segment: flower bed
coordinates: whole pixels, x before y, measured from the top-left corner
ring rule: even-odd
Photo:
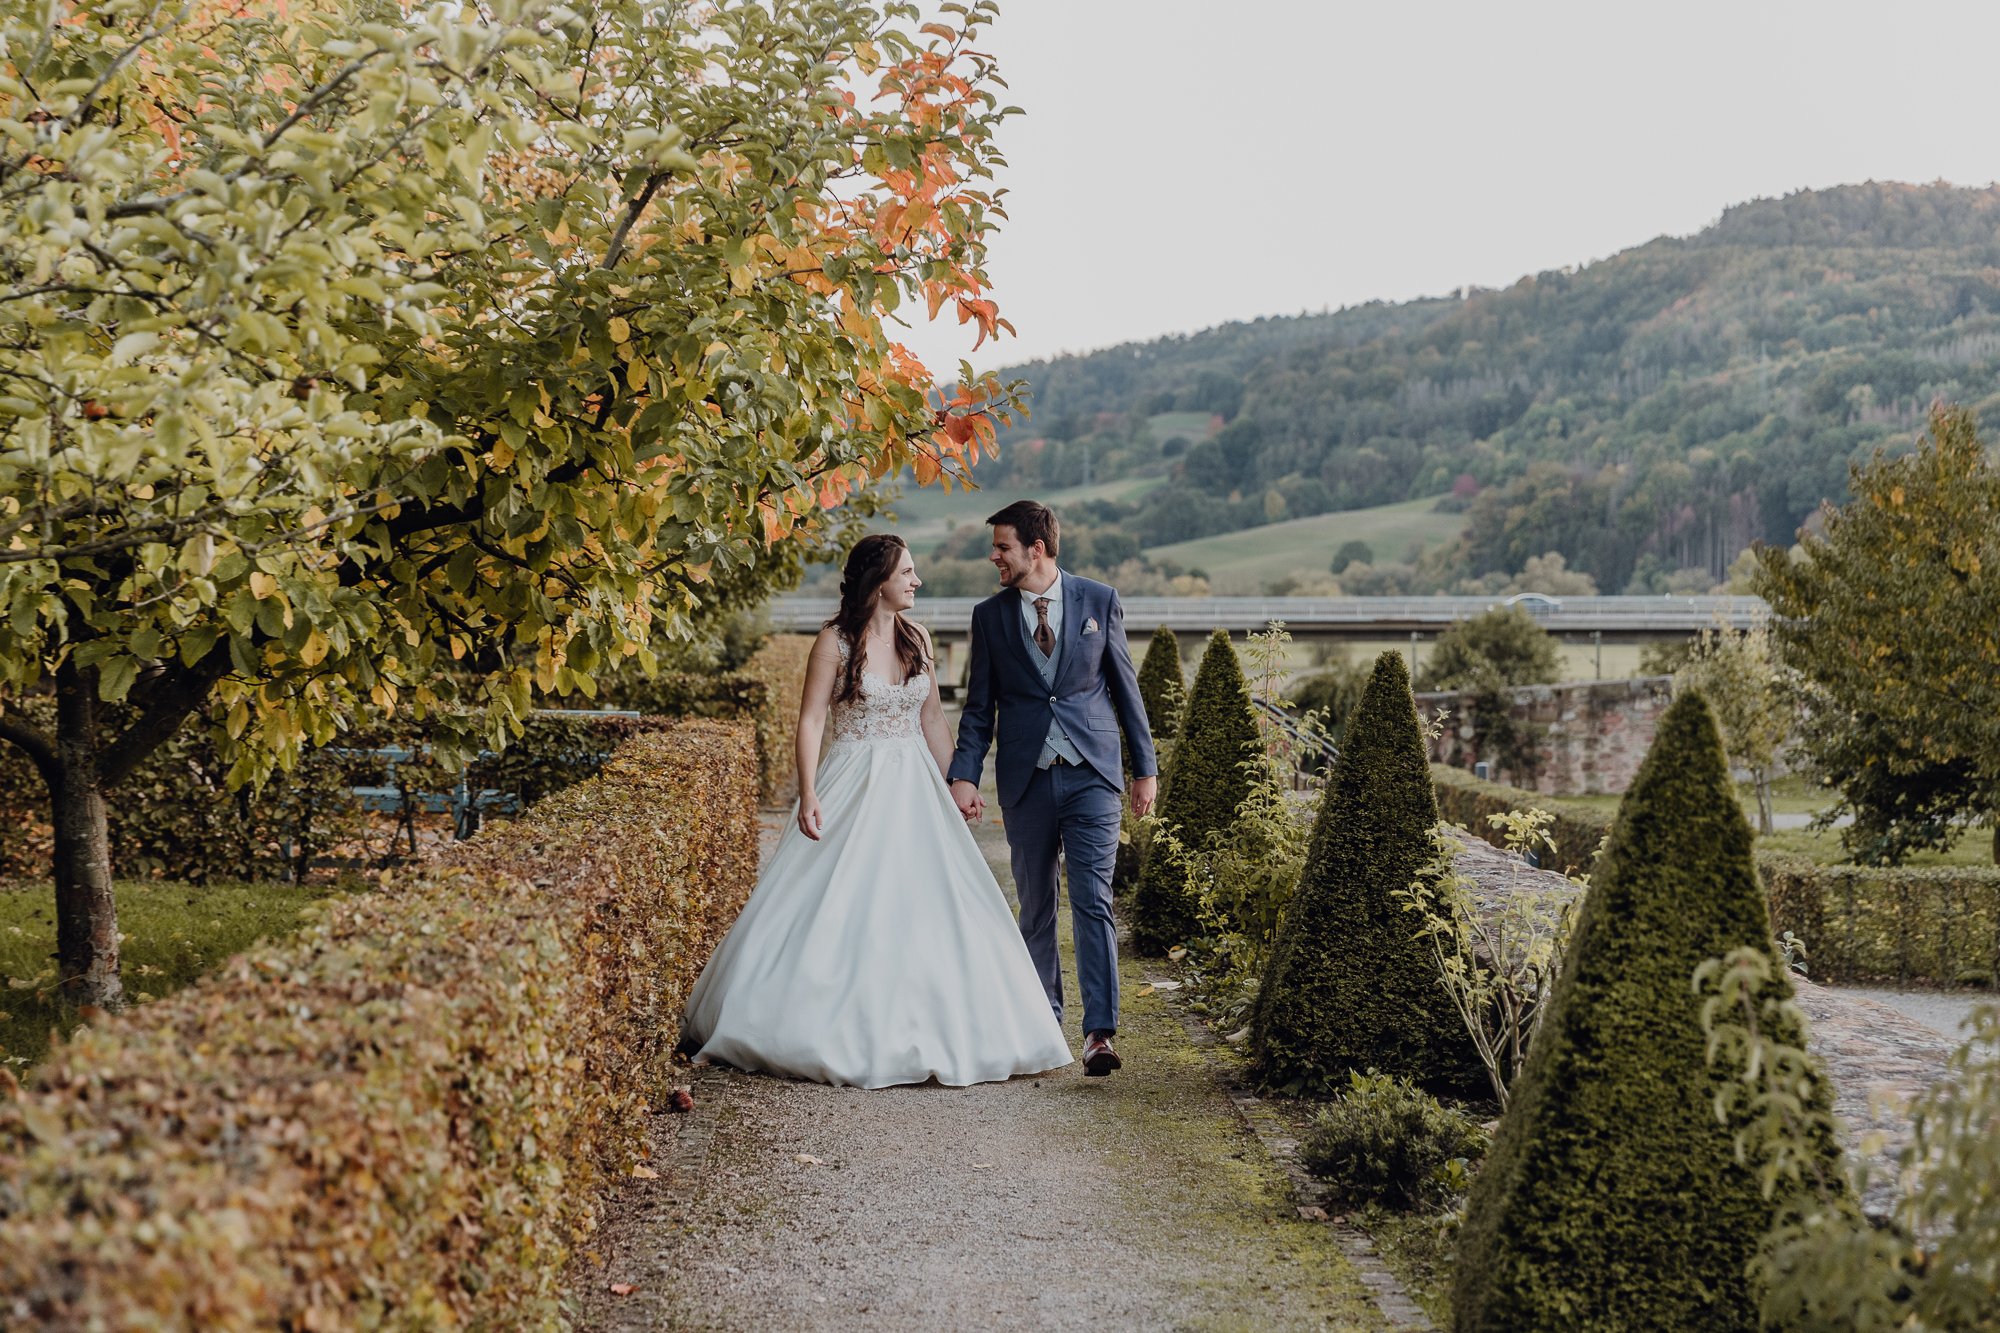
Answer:
[[[591,781],[567,789],[374,893],[338,901],[291,942],[241,955],[213,979],[58,1045],[25,1092],[0,1093],[0,1324],[209,1329],[556,1325],[562,1266],[595,1223],[600,1187],[637,1158],[647,1103],[659,1094],[685,993],[755,881],[757,767],[751,726],[691,720],[633,736]]]

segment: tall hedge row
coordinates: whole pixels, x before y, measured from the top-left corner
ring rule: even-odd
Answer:
[[[1192,687],[1164,781],[1159,804],[1160,820],[1189,848],[1202,847],[1211,833],[1228,828],[1249,789],[1250,777],[1242,766],[1257,755],[1260,742],[1249,691],[1227,631],[1217,630],[1211,637]],[[1199,931],[1198,910],[1179,867],[1154,844],[1141,869],[1132,900],[1132,941],[1142,953],[1158,954],[1193,937]]]
[[[749,724],[691,721],[633,737],[592,781],[565,790],[377,892],[339,901],[295,940],[240,957],[214,978],[59,1044],[26,1090],[0,1097],[0,1321],[60,1328],[558,1327],[561,1269],[595,1224],[600,1187],[635,1161],[649,1102],[658,1097],[686,991],[753,885],[757,853],[755,748]]]
[[[1671,705],[1621,811],[1582,906],[1555,990],[1488,1157],[1473,1185],[1458,1248],[1452,1306],[1460,1333],[1548,1329],[1593,1330],[1659,1329],[1756,1330],[1759,1314],[1745,1270],[1774,1214],[1753,1169],[1736,1160],[1732,1125],[1717,1122],[1713,1097],[1729,1071],[1709,1068],[1692,976],[1700,963],[1740,947],[1768,948],[1770,924],[1752,855],[1752,833],[1739,807],[1712,713],[1698,692],[1686,692]],[[1780,973],[1762,1000],[1790,993]],[[1791,1044],[1803,1044],[1802,1032],[1772,1033]],[[1812,1094],[1827,1101],[1823,1079]]]
[[[1406,667],[1400,653],[1381,653],[1329,777],[1297,888],[1286,913],[1253,1016],[1250,1058],[1259,1081],[1280,1087],[1321,1088],[1341,1083],[1350,1071],[1378,1070],[1443,1090],[1476,1087],[1483,1068],[1412,916],[1395,895],[1408,888],[1432,850],[1428,834],[1439,818]]]

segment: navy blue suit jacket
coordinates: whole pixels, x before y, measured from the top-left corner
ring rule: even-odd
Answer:
[[[1018,591],[1008,588],[976,605],[972,614],[967,692],[949,779],[979,782],[988,748],[997,739],[996,776],[1002,808],[1019,801],[1035,771],[1054,716],[1087,763],[1115,787],[1123,787],[1120,728],[1130,749],[1134,777],[1157,776],[1157,760],[1122,624],[1123,608],[1113,587],[1063,571],[1062,660],[1053,691],[1045,685],[1025,632]]]

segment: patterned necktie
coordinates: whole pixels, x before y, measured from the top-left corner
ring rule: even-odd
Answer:
[[[1035,597],[1033,604],[1037,614],[1037,623],[1034,633],[1034,641],[1045,658],[1052,657],[1054,646],[1054,636],[1048,621],[1048,608],[1051,600],[1045,596]]]

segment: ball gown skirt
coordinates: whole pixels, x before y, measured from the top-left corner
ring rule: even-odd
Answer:
[[[1012,912],[923,744],[912,708],[903,727],[833,740],[816,781],[825,826],[817,843],[790,823],[739,918],[689,994],[685,1040],[701,1044],[697,1059],[863,1089],[928,1081],[961,1086],[1058,1068],[1073,1059],[1023,943]],[[875,683],[877,696],[907,688]]]

